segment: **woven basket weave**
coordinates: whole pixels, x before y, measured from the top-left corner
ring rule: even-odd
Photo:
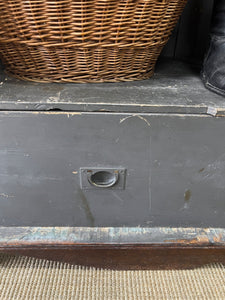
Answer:
[[[54,0],[0,0],[0,55],[8,73],[20,79],[43,82],[83,82],[122,81],[144,79],[150,77],[154,71],[154,65],[174,26],[182,11],[187,0]]]

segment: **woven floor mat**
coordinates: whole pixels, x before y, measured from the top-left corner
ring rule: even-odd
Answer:
[[[17,299],[21,300],[28,299],[72,299],[87,300],[100,299],[112,300],[179,299],[225,299],[225,266],[220,264],[216,264],[192,270],[150,271],[116,271],[88,268],[43,260],[23,257],[18,257],[7,255],[0,255],[0,299]]]

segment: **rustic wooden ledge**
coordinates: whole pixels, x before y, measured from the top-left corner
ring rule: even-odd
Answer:
[[[22,81],[9,77],[0,69],[0,110],[23,111],[70,111],[93,112],[145,113],[161,113],[184,114],[200,114],[216,116],[225,116],[225,105],[224,98],[206,89],[203,84],[199,76],[200,70],[196,67],[179,61],[168,59],[161,59],[156,69],[155,75],[151,79],[139,81],[112,83],[74,84],[65,83],[61,84],[53,83],[47,84]]]
[[[107,268],[114,269],[162,269],[191,268],[213,263],[225,263],[225,229],[215,228],[164,228],[160,227],[154,228],[119,228],[55,227],[0,227],[0,251],[6,253],[18,254],[59,261],[86,266]]]

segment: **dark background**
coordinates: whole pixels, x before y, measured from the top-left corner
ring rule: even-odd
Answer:
[[[203,59],[208,46],[209,40],[210,25],[212,13],[213,4],[213,0],[189,0],[182,15],[168,43],[162,52],[161,57],[171,57],[182,60],[197,63],[201,63]]]

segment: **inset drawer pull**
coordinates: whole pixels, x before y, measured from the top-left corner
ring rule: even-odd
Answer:
[[[80,184],[82,189],[101,189],[103,190],[108,188],[109,189],[121,189],[119,190],[125,189],[126,175],[126,169],[121,167],[117,168],[105,168],[94,167],[90,168],[80,168]]]
[[[98,172],[88,174],[88,179],[90,183],[91,184],[97,187],[101,188],[105,188],[114,186],[118,180],[118,172],[102,171],[96,171]]]

